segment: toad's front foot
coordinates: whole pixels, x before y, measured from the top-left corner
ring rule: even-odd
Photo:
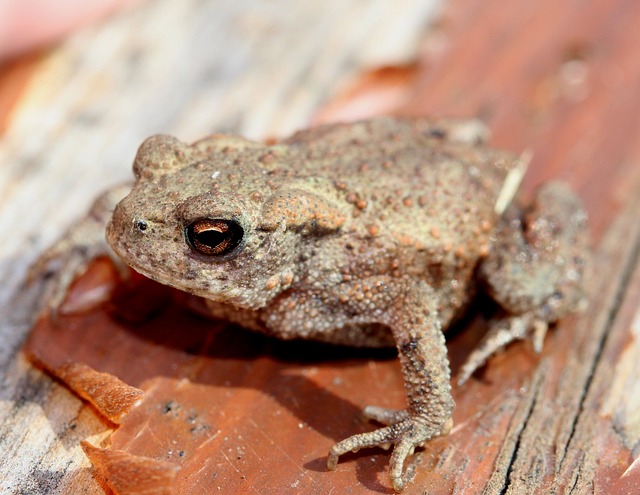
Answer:
[[[55,321],[60,313],[63,313],[63,303],[68,294],[69,290],[76,278],[84,273],[92,261],[100,257],[106,257],[112,260],[114,265],[124,279],[128,276],[129,270],[124,263],[116,257],[104,239],[105,228],[115,204],[129,191],[130,186],[124,185],[109,190],[102,194],[95,202],[86,216],[72,225],[61,239],[46,251],[42,255],[30,269],[27,279],[27,285],[39,281],[43,282],[44,290],[41,303]],[[90,299],[81,303],[91,307],[99,301]],[[88,308],[79,306],[71,309],[71,313]]]
[[[416,447],[422,447],[429,440],[438,436],[448,434],[453,424],[450,419],[443,424],[436,425],[430,424],[420,418],[412,417],[405,411],[395,411],[374,407],[367,407],[364,412],[369,418],[384,423],[392,423],[387,426],[371,432],[354,435],[339,442],[332,447],[328,455],[327,466],[329,470],[335,470],[340,456],[350,451],[356,452],[361,448],[378,446],[386,450],[393,444],[394,448],[391,456],[389,473],[393,488],[397,492],[403,491],[404,483],[402,476],[405,461],[408,456],[412,455]]]

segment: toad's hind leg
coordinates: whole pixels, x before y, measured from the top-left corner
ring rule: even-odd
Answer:
[[[502,308],[498,315],[489,322],[490,329],[479,345],[471,354],[459,373],[458,382],[462,383],[493,354],[514,340],[531,339],[536,353],[541,351],[544,338],[549,324],[578,309],[584,298],[583,284],[584,270],[588,255],[588,238],[586,214],[577,196],[563,183],[553,182],[545,185],[538,190],[531,206],[523,210],[513,206],[508,209],[496,232],[496,240],[489,255],[482,263],[480,273],[489,293]]]

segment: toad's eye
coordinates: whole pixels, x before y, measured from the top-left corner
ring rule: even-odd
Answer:
[[[201,218],[194,221],[185,227],[185,233],[186,238],[190,247],[197,252],[203,255],[213,257],[223,257],[230,254],[242,241],[244,232],[239,223],[233,220]]]

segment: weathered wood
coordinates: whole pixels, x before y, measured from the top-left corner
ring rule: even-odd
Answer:
[[[414,73],[408,67],[391,87],[386,78],[368,78],[320,116],[324,120],[376,112],[376,95],[408,102],[404,113],[478,115],[490,122],[498,145],[517,150],[532,149],[534,158],[525,181],[525,191],[552,175],[568,179],[585,199],[591,218],[595,257],[589,288],[591,303],[584,313],[565,320],[548,337],[541,358],[519,343],[494,359],[466,385],[454,389],[457,404],[454,434],[434,441],[410,460],[408,493],[640,493],[638,391],[640,276],[638,269],[640,188],[640,59],[635,48],[640,5],[630,0],[584,2],[453,0],[441,21],[427,36],[426,54]],[[190,9],[157,2],[152,15],[142,7],[96,33],[85,33],[43,63],[0,144],[0,159],[14,167],[1,168],[3,252],[19,260],[4,267],[1,363],[7,371],[1,397],[0,476],[8,493],[84,493],[99,490],[78,445],[87,436],[95,446],[110,430],[91,410],[15,355],[31,316],[30,294],[15,290],[27,264],[102,184],[116,179],[107,167],[115,166],[123,178],[134,146],[144,135],[164,127],[192,140],[210,130],[231,129],[254,135],[282,134],[311,116],[313,110],[356,66],[343,67],[346,59],[367,60],[369,41],[389,45],[407,19],[420,26],[418,2],[407,2],[403,9],[375,7],[369,18],[356,4],[345,8],[353,17],[334,16],[351,29],[321,31],[332,23],[321,8],[294,25],[265,10],[243,12],[225,7],[212,22],[203,8],[187,20],[174,13]],[[397,363],[387,356],[279,343],[229,328],[216,328],[172,308],[163,318],[140,326],[114,319],[103,313],[64,319],[57,329],[41,324],[30,345],[54,364],[78,359],[142,388],[157,401],[136,410],[112,437],[113,445],[140,455],[146,448],[159,457],[177,455],[165,436],[138,430],[158,414],[157,404],[177,403],[198,409],[200,421],[217,431],[205,456],[189,458],[181,483],[197,479],[205,487],[183,492],[336,493],[387,492],[387,453],[372,451],[345,457],[335,473],[324,472],[325,453],[334,440],[372,427],[357,420],[359,408],[369,403],[402,408],[404,397]],[[484,327],[480,317],[450,339],[450,355],[455,372]],[[217,27],[205,47],[224,63],[207,63],[210,52],[197,55],[191,72],[176,71],[174,66],[206,31],[204,18]],[[153,36],[169,16],[175,21],[173,42]],[[49,195],[42,187],[54,183],[59,170],[68,170],[82,188],[71,188],[73,180],[61,180]],[[229,46],[242,47],[257,56],[228,58]],[[51,215],[43,226],[41,212],[32,207],[34,197]],[[23,249],[26,237],[36,233],[33,251]],[[74,205],[57,207],[62,190]],[[51,122],[56,112],[67,117],[63,126]],[[138,60],[132,67],[112,62],[124,58]],[[105,81],[103,66],[119,68]],[[319,40],[337,42],[325,53]],[[101,79],[105,96],[100,98],[94,84]],[[151,39],[158,42],[157,51],[144,49]],[[79,64],[75,77],[66,84],[65,77]],[[58,93],[56,102],[36,107]],[[234,18],[240,30],[226,29]],[[240,31],[256,42],[239,40]],[[47,75],[51,90],[41,87]],[[28,165],[39,175],[26,175]],[[174,331],[188,325],[189,333]]]

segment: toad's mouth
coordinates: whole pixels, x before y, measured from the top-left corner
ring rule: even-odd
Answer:
[[[245,291],[238,287],[235,287],[229,282],[227,277],[222,277],[215,279],[213,283],[208,281],[188,280],[183,281],[169,274],[154,270],[146,266],[135,263],[128,264],[129,267],[141,275],[160,284],[213,302],[222,303],[239,308],[246,309],[259,309],[252,304]]]
[[[234,284],[226,273],[220,273],[204,277],[204,269],[196,266],[192,267],[186,266],[184,261],[177,261],[173,263],[166,259],[158,259],[145,255],[138,257],[131,257],[129,252],[125,248],[124,253],[117,245],[111,247],[118,258],[131,269],[143,276],[162,285],[211,301],[224,304],[238,308],[254,310],[259,309],[264,305],[257,306],[251,292],[244,288]]]

